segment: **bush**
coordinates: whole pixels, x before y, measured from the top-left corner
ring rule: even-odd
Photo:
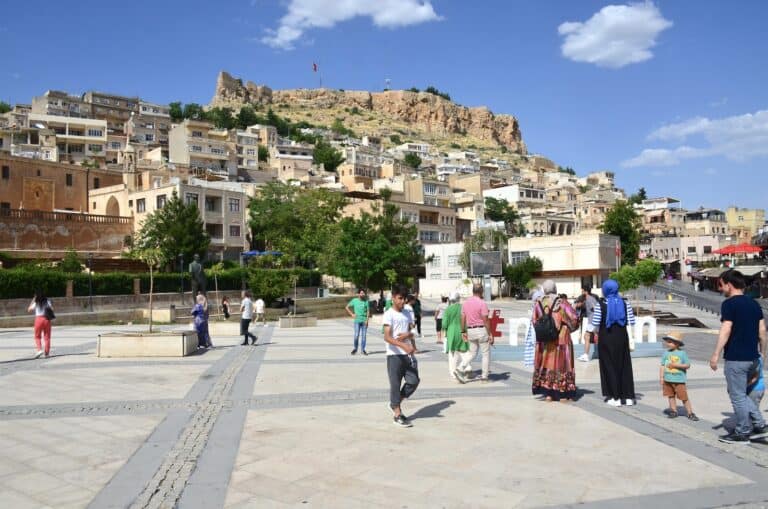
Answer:
[[[66,282],[72,275],[64,273],[58,270],[42,270],[26,267],[0,271],[0,298],[7,299],[32,297],[36,289],[42,289],[47,296],[54,297],[62,297],[66,295]]]
[[[402,141],[400,136],[396,134],[390,136],[390,140],[393,144],[398,145],[402,144]]]
[[[82,267],[76,251],[72,248],[68,248],[59,266],[62,272],[69,273],[78,273],[82,272]]]

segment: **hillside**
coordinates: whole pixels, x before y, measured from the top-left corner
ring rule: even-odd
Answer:
[[[303,120],[318,126],[330,126],[337,118],[358,135],[380,136],[386,147],[391,145],[390,136],[397,135],[403,141],[424,141],[434,144],[443,151],[461,149],[478,151],[484,158],[503,157],[513,161],[527,154],[517,119],[510,115],[496,115],[485,107],[465,107],[431,93],[396,90],[377,92],[316,89],[273,90],[266,86],[242,81],[222,71],[218,77],[215,93],[209,106],[230,107],[237,111],[242,105],[251,105],[258,109],[272,108],[275,112],[294,121]]]

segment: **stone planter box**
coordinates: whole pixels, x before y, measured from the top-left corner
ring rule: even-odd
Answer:
[[[147,333],[135,332],[118,332],[99,334],[97,344],[97,357],[181,357],[190,355],[198,350],[198,340],[197,331],[183,330]]]
[[[283,316],[279,317],[279,327],[283,328],[315,327],[317,324],[317,319],[315,316],[303,315],[296,316]]]

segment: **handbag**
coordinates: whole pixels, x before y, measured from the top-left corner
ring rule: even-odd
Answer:
[[[44,311],[44,316],[48,321],[53,320],[57,317],[56,316],[53,310],[50,306],[46,306],[45,310]]]

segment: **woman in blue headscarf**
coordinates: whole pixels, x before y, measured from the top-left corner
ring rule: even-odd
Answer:
[[[635,403],[635,392],[627,326],[636,324],[632,306],[618,294],[619,286],[618,282],[612,279],[607,279],[602,286],[603,297],[599,306],[595,308],[592,324],[599,332],[598,350],[602,392],[607,404],[613,406],[619,406],[623,404],[630,406]]]

